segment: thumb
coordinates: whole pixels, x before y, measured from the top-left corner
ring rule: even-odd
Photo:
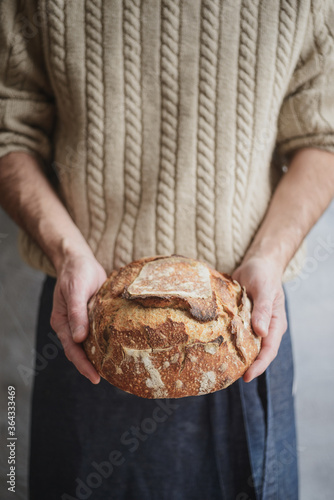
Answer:
[[[87,337],[88,333],[89,323],[88,318],[87,303],[89,298],[83,292],[79,293],[72,293],[68,299],[67,310],[68,319],[71,333],[72,337],[75,342],[82,342]]]
[[[263,291],[261,291],[257,294],[253,294],[252,326],[256,334],[262,337],[268,336],[269,326],[271,321],[272,315],[273,302],[268,295]]]

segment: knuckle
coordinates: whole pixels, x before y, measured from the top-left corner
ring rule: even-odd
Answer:
[[[276,300],[280,307],[285,310],[285,296],[283,288],[281,288],[276,296]]]
[[[65,351],[65,346],[67,345],[66,338],[66,334],[65,334],[62,332],[57,332],[57,335],[60,341],[63,346],[63,347]]]
[[[64,292],[70,294],[76,291],[77,285],[77,281],[73,275],[67,275],[64,279],[62,283],[62,288]]]
[[[65,355],[68,360],[68,361],[72,362],[73,359],[69,350],[67,350],[64,348]]]
[[[260,302],[259,307],[260,311],[261,309],[262,314],[269,316],[271,315],[271,304],[270,300],[267,299]]]
[[[72,277],[67,283],[67,291],[71,294],[75,292],[77,287],[76,282]]]
[[[73,362],[73,348],[72,350],[68,342],[65,341],[63,344],[65,355],[69,361]]]
[[[85,280],[83,276],[77,274],[74,276],[69,277],[69,278],[66,283],[66,290],[69,296],[74,295],[80,294],[86,287],[87,285],[87,280]]]
[[[58,327],[58,323],[57,318],[54,312],[52,312],[50,319],[50,325],[53,330],[56,331]]]
[[[276,357],[278,353],[278,347],[276,346],[272,346],[270,350],[270,356],[272,362]]]
[[[80,325],[85,324],[85,323],[84,319],[81,314],[74,312],[70,312],[68,315],[68,319],[70,327],[71,332],[73,333],[73,332],[78,325]]]
[[[75,309],[71,309],[68,313],[68,319],[70,323],[70,324],[74,324],[78,322],[81,316],[81,315],[79,311]]]
[[[74,295],[75,297],[80,289],[80,287],[77,278],[71,276],[67,276],[62,279],[62,280],[59,286],[60,292],[60,293],[67,303]]]
[[[69,340],[68,335],[66,332],[60,331],[62,332],[57,333],[57,335],[63,347],[65,354],[70,350],[70,344]]]
[[[255,305],[259,308],[263,309],[264,310],[269,310],[271,309],[272,301],[268,294],[261,291],[254,299]]]

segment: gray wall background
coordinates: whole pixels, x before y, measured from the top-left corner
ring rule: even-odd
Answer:
[[[295,388],[300,472],[301,500],[332,500],[334,496],[334,365],[333,361],[334,347],[334,202],[308,236],[308,256],[301,276],[286,287],[290,306],[290,319],[295,361]],[[17,249],[17,229],[4,212],[0,210],[0,376],[1,384],[0,407],[0,498],[26,499],[29,416],[32,377],[29,371],[33,365],[34,334],[36,322],[37,307],[43,275],[29,268],[20,260]],[[16,386],[17,463],[16,494],[7,493],[6,482],[8,448],[6,448],[7,428],[6,406],[8,385]]]

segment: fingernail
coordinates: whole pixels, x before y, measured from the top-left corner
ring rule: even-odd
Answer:
[[[85,330],[84,326],[80,325],[81,326],[76,327],[73,333],[73,337],[74,341],[78,341],[77,342],[81,340],[85,333]]]

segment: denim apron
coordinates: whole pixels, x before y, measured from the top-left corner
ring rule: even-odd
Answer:
[[[114,500],[296,500],[298,496],[296,437],[292,389],[293,375],[293,364],[289,328],[283,337],[278,356],[262,376],[247,384],[241,379],[224,390],[201,396],[176,399],[146,400],[119,390],[103,380],[96,387],[83,377],[66,358],[60,343],[50,326],[50,319],[55,279],[46,277],[41,295],[36,342],[36,358],[31,419],[30,471],[29,482],[31,500]]]

